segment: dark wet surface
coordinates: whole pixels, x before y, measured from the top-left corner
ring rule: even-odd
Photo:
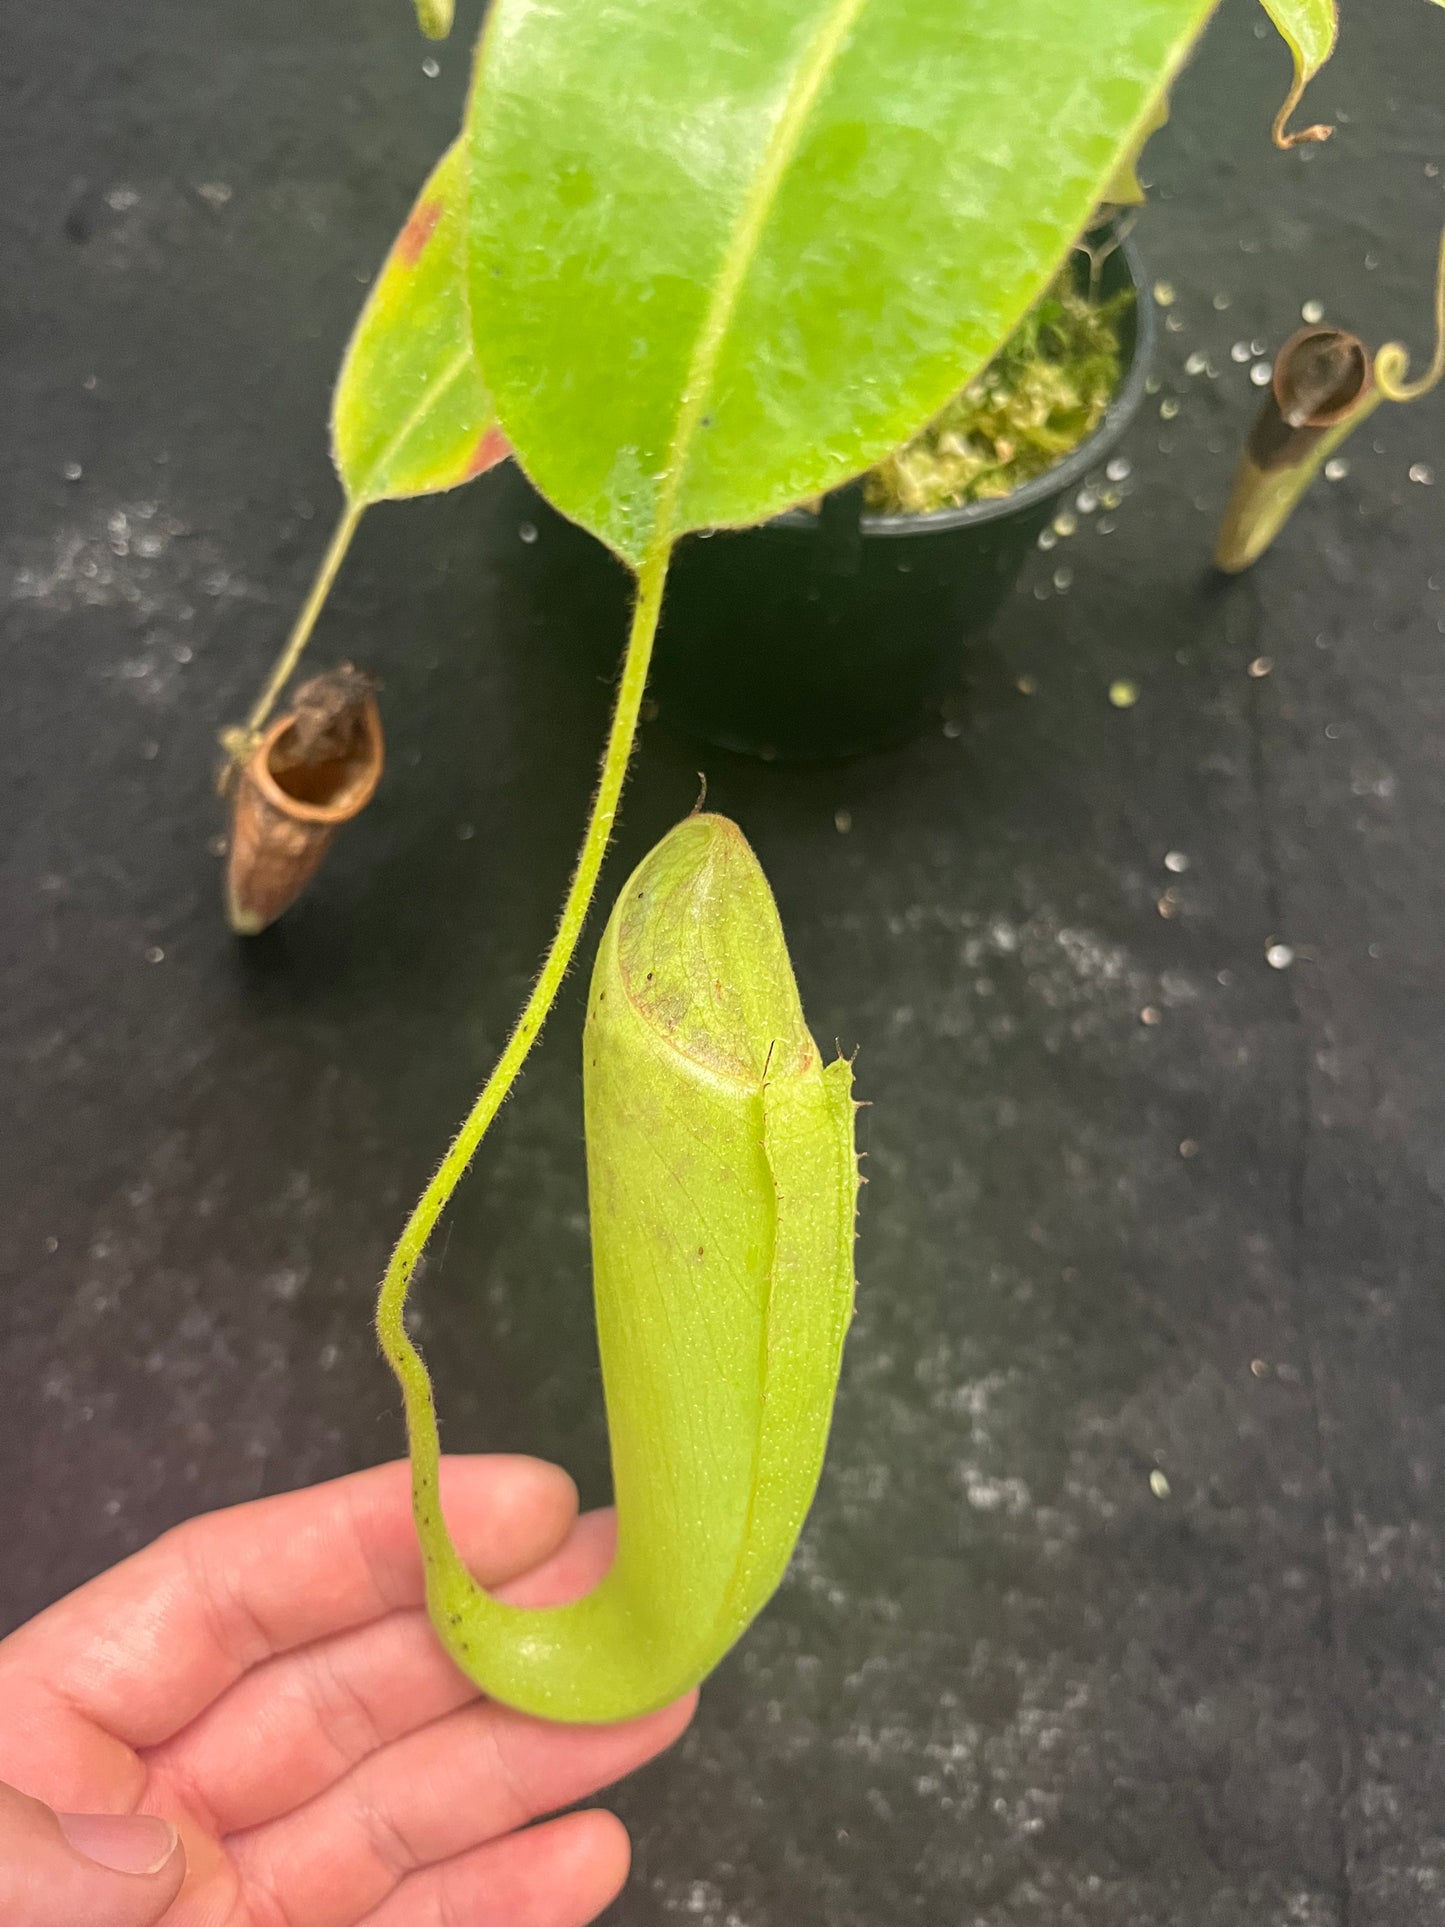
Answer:
[[[1126,443],[1128,494],[1032,561],[945,730],[830,772],[749,765],[646,732],[611,878],[694,802],[701,761],[713,806],[738,816],[774,879],[815,1034],[858,1049],[867,1160],[857,1319],[822,1496],[782,1595],[714,1680],[686,1744],[617,1796],[638,1847],[619,1921],[726,1927],[1418,1927],[1445,1922],[1445,1292],[1445,879],[1445,399],[1378,413],[1255,574],[1223,587],[1204,566],[1234,455],[1258,402],[1249,367],[1297,328],[1306,301],[1370,339],[1423,337],[1445,186],[1445,17],[1408,1],[1350,11],[1341,56],[1308,105],[1342,124],[1329,147],[1277,157],[1265,138],[1289,62],[1245,4],[1226,6],[1146,163],[1160,193],[1138,230],[1171,303],[1156,397]],[[336,505],[322,428],[330,375],[368,276],[455,119],[466,68],[459,41],[430,80],[402,2],[82,0],[7,20],[4,373],[3,1030],[8,1121],[0,1187],[4,1266],[0,1617],[13,1622],[190,1511],[341,1472],[399,1449],[398,1405],[368,1331],[372,1288],[403,1213],[500,1044],[547,936],[578,837],[608,691],[570,678],[515,569],[519,515],[505,479],[368,517],[317,646],[379,673],[393,761],[374,810],[343,837],[315,894],[270,936],[239,949],[222,927],[210,788],[214,730],[242,712],[299,600]],[[600,1499],[606,1470],[588,1297],[579,1086],[581,973],[438,1241],[419,1299],[450,1443],[554,1455]]]

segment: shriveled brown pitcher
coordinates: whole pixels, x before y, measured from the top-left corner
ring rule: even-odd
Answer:
[[[226,888],[227,916],[234,932],[253,936],[266,928],[297,900],[320,867],[340,826],[356,816],[373,797],[383,771],[384,745],[380,718],[370,681],[348,667],[303,686],[292,709],[270,726],[242,766],[233,792]]]

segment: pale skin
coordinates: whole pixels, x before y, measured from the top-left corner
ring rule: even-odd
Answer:
[[[621,1822],[600,1810],[541,1820],[625,1775],[674,1741],[692,1715],[693,1697],[645,1718],[609,1727],[552,1726],[483,1700],[438,1646],[425,1612],[406,1465],[398,1463],[189,1521],[0,1640],[0,1920],[8,1927],[431,1927],[583,1927],[613,1899],[626,1877],[630,1848]],[[482,1583],[523,1604],[562,1604],[595,1586],[612,1558],[611,1515],[578,1516],[575,1488],[558,1469],[527,1458],[453,1458],[442,1461],[442,1499],[463,1559]]]

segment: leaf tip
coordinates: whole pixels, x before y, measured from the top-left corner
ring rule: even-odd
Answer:
[[[482,433],[476,443],[463,474],[463,480],[471,480],[498,464],[510,454],[510,444],[496,424],[491,424]]]
[[[429,38],[439,40],[447,38],[453,22],[454,0],[415,0],[416,13],[422,33]]]

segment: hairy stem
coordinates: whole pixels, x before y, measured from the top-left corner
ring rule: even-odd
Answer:
[[[225,730],[220,739],[229,756],[221,778],[223,789],[228,786],[232,771],[247,758],[277,701],[295,671],[342,564],[366,503],[348,501],[335,529],[308,594],[284,646],[243,725]]]
[[[598,785],[578,860],[556,932],[541,971],[510,1039],[433,1177],[409,1217],[382,1281],[376,1315],[379,1343],[402,1389],[412,1462],[414,1504],[419,1514],[436,1500],[440,1446],[434,1398],[426,1365],[405,1331],[404,1313],[410,1281],[437,1221],[516,1078],[552,1006],[577,946],[609,841],[634,743],[672,546],[666,538],[657,542],[639,572],[637,597]],[[432,1532],[439,1528],[451,1564],[458,1561],[437,1505]]]

